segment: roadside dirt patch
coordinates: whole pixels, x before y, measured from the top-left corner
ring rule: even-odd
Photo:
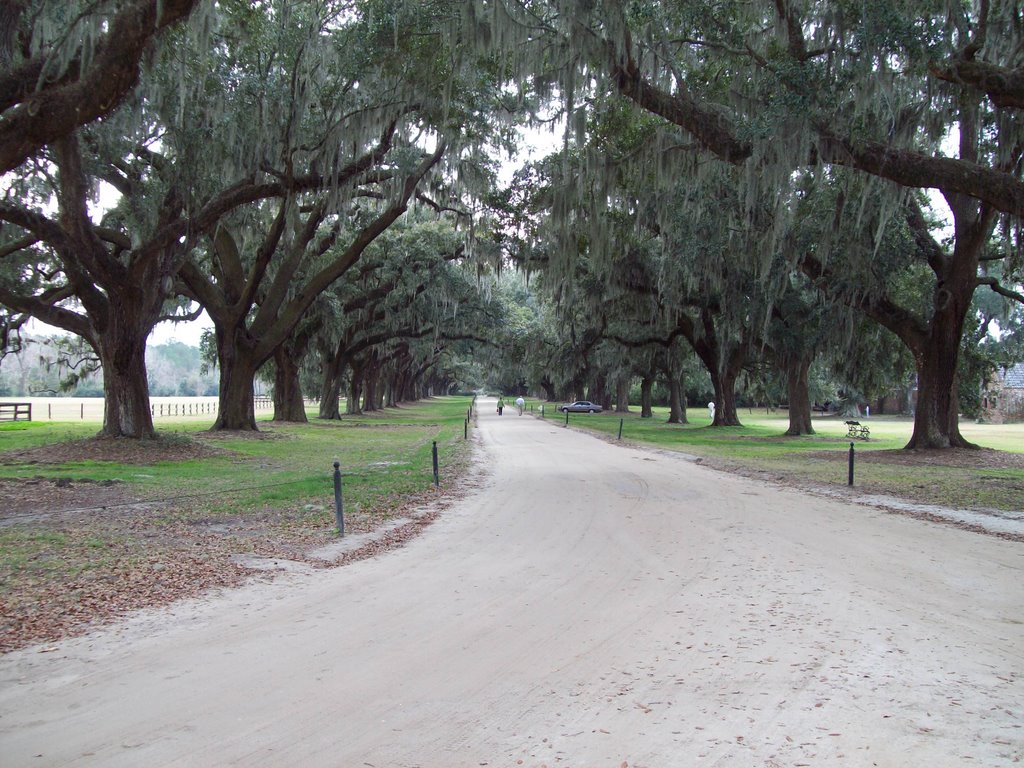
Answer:
[[[195,433],[193,437],[202,440],[216,441],[221,440],[283,440],[296,439],[292,436],[287,434],[262,430],[257,431],[247,430],[208,430]],[[286,422],[268,422],[265,426],[270,425],[288,426]]]
[[[32,588],[5,592],[0,603],[0,654],[36,642],[45,642],[84,632],[133,610],[167,604],[215,588],[239,585],[250,575],[226,558],[199,551],[190,552],[183,545],[176,549],[140,549],[135,542],[99,538],[92,529],[84,545],[64,550],[61,567],[68,575],[58,580],[40,579]],[[102,549],[103,558],[111,564],[103,567],[94,566],[96,548]],[[45,570],[46,562],[40,558],[35,564]],[[64,530],[64,535],[73,536],[72,531]]]
[[[140,440],[98,437],[59,443],[28,449],[0,453],[0,463],[13,464],[58,464],[88,461],[101,461],[137,465],[150,465],[167,461],[181,461],[227,455],[229,451],[186,437],[162,437],[152,440]]]
[[[910,466],[949,467],[987,469],[1024,469],[1024,455],[981,448],[977,449],[909,450],[904,449],[888,450],[855,450],[857,462]],[[821,459],[846,462],[848,455],[846,451],[829,450],[804,453],[799,455]]]
[[[346,530],[353,534],[372,534],[366,543],[328,562],[310,556],[313,551],[337,540],[331,503],[282,502],[247,510],[244,514],[223,514],[200,498],[144,499],[132,495],[129,484],[47,478],[0,479],[0,598],[0,653],[85,632],[135,610],[165,604],[250,580],[273,578],[273,573],[245,568],[238,558],[299,563],[316,568],[348,564],[406,544],[437,518],[440,509],[466,493],[478,477],[467,483],[468,461],[451,467],[443,491],[429,490],[410,496],[381,498],[373,507],[346,509]],[[196,454],[188,451],[177,454],[184,459]]]
[[[91,507],[104,507],[114,504],[129,503],[136,500],[119,481],[112,480],[97,482],[89,479],[76,480],[57,478],[34,477],[25,479],[13,478],[0,478],[0,497],[4,502],[0,510],[0,527],[17,520],[22,521],[60,513],[74,508]]]

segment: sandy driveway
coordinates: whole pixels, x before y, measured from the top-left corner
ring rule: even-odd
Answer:
[[[184,604],[45,652],[33,649],[0,658],[0,766],[208,766],[611,766],[998,766],[1024,759],[1024,545],[799,494],[716,473],[674,457],[623,448],[512,411],[499,418],[485,402],[480,409],[481,464],[491,468],[483,489],[452,509],[405,549],[334,571],[288,575],[198,603]]]

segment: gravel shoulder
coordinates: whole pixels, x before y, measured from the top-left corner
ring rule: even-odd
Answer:
[[[83,637],[9,653],[0,659],[0,752],[11,765],[512,766],[814,765],[1014,765],[1024,758],[1024,626],[1020,609],[1024,556],[1020,543],[718,472],[675,456],[617,446],[528,417],[498,416],[480,406],[480,485],[399,549],[337,569],[284,571],[274,579],[154,610]]]

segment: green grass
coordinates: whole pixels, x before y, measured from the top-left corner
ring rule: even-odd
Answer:
[[[220,499],[210,506],[226,510],[258,504],[333,497],[333,461],[339,461],[345,482],[370,496],[383,496],[420,491],[432,482],[432,442],[437,441],[441,464],[455,457],[463,438],[463,421],[470,402],[469,398],[441,398],[375,414],[345,418],[339,421],[321,421],[314,418],[306,425],[260,425],[266,439],[229,437],[210,439],[192,422],[160,421],[160,442],[183,443],[198,442],[224,451],[224,456],[138,465],[83,458],[58,464],[18,463],[0,464],[0,477],[43,477],[124,482],[146,498],[173,495],[230,494],[231,499]],[[94,423],[59,424],[35,422],[19,424],[19,430],[4,430],[0,451],[13,451],[95,436],[99,426]]]
[[[97,423],[77,421],[69,422],[44,422],[40,421],[28,422],[0,422],[0,451],[21,450],[59,442],[88,438],[94,436],[98,431],[101,425]]]
[[[30,571],[39,567],[36,563],[43,553],[58,552],[65,547],[67,536],[46,532],[43,539],[38,533],[18,528],[0,531],[0,549],[2,560],[0,583],[0,590],[17,576],[27,576]]]
[[[855,483],[860,491],[890,495],[919,502],[966,508],[989,508],[1019,511],[1024,482],[1024,468],[958,466],[955,458],[948,464],[940,463],[935,456],[927,463],[899,451],[911,437],[913,424],[910,418],[879,416],[860,420],[871,428],[870,441],[849,440],[843,418],[827,417],[814,419],[815,435],[792,438],[783,435],[789,424],[785,412],[741,411],[742,427],[710,427],[706,411],[693,409],[688,413],[691,423],[684,425],[666,425],[667,409],[655,409],[653,419],[640,419],[638,409],[631,414],[569,414],[570,427],[588,430],[616,439],[622,422],[622,439],[701,457],[734,469],[764,473],[781,480],[813,485],[846,486],[850,443],[855,445]],[[998,425],[968,423],[961,424],[963,435],[983,447],[1010,453],[1024,453],[1024,424]],[[547,405],[547,419],[564,424],[565,416]],[[881,451],[887,454],[872,458],[870,454]]]
[[[469,456],[462,429],[470,398],[439,398],[375,414],[299,425],[262,424],[259,437],[205,435],[193,421],[161,420],[157,444],[182,449],[217,448],[217,456],[130,464],[88,457],[89,446],[75,447],[85,454],[56,464],[14,459],[0,465],[0,478],[71,478],[73,490],[61,503],[75,507],[90,507],[89,497],[102,481],[117,480],[113,488],[135,499],[160,502],[141,512],[100,501],[73,519],[45,514],[10,520],[0,530],[0,597],[16,591],[18,600],[31,605],[31,590],[48,588],[92,570],[101,574],[125,567],[129,560],[206,545],[224,530],[240,532],[229,542],[215,545],[233,551],[252,549],[251,540],[259,540],[265,551],[269,541],[292,541],[299,550],[332,537],[334,524],[333,462],[340,462],[346,511],[367,527],[386,518],[409,498],[426,493],[433,487],[432,444],[437,441],[442,486],[451,484]],[[90,438],[100,429],[98,423],[32,423],[0,426],[0,462],[10,452]],[[125,442],[143,458],[150,444]]]

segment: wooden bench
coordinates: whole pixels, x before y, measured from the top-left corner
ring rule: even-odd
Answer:
[[[19,421],[21,420],[32,421],[32,403],[0,403],[0,421]]]
[[[848,427],[847,437],[868,440],[870,436],[870,430],[866,425],[862,425],[859,421],[850,420],[845,422]]]

